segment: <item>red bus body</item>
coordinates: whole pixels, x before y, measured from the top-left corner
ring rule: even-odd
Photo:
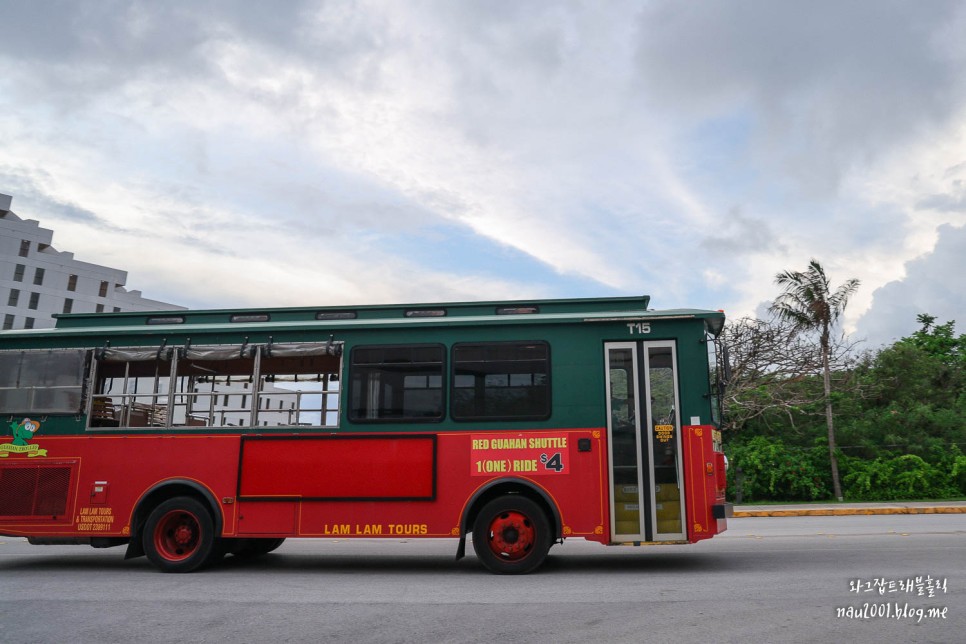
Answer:
[[[680,424],[680,433],[673,424],[655,424],[653,441],[679,441],[679,484],[656,484],[650,497],[637,493],[637,480],[649,488],[646,465],[637,466],[637,479],[619,479],[607,419],[591,427],[545,426],[537,428],[496,423],[462,430],[449,423],[434,430],[389,425],[356,427],[354,431],[306,431],[302,428],[205,431],[195,426],[186,432],[138,432],[123,427],[106,431],[44,433],[50,418],[31,420],[9,416],[11,431],[30,427],[34,433],[19,441],[0,436],[0,535],[26,537],[37,544],[79,542],[101,547],[128,544],[128,556],[141,555],[152,544],[142,536],[154,510],[170,499],[189,498],[201,503],[154,520],[176,532],[179,514],[210,514],[214,541],[221,543],[259,542],[285,538],[459,538],[459,554],[486,504],[500,498],[526,497],[546,515],[551,540],[580,538],[601,543],[695,543],[726,530],[725,474],[720,431],[710,424]],[[511,545],[517,537],[518,517],[524,516],[524,530],[532,529],[525,510],[504,512],[493,523],[507,529]],[[636,341],[607,344],[613,360],[648,347]],[[650,427],[638,428],[637,446],[650,444]],[[679,531],[675,538],[645,539],[645,535]],[[667,518],[681,516],[681,528],[667,529]]]
[[[493,433],[366,434],[343,437],[193,435],[189,436],[51,437],[36,441],[47,454],[41,459],[11,454],[3,461],[3,496],[19,495],[22,490],[34,489],[21,518],[5,516],[0,526],[4,535],[31,537],[127,537],[131,535],[134,508],[153,490],[173,482],[198,489],[218,503],[222,537],[459,537],[471,501],[492,486],[508,481],[525,482],[554,503],[563,535],[610,544],[605,428],[580,430],[500,432],[499,439],[562,445],[546,448],[474,449],[474,441],[492,440]],[[686,484],[688,543],[710,538],[726,529],[726,519],[712,516],[713,506],[724,502],[712,426],[686,426],[685,450],[689,464]],[[539,456],[561,453],[563,470],[546,469]],[[578,451],[580,439],[589,440],[590,450]]]

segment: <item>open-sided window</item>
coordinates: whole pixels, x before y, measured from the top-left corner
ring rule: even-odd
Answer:
[[[270,344],[259,347],[259,369],[257,399],[254,425],[261,426],[338,427],[342,343],[291,343],[287,344]]]
[[[342,342],[252,345],[254,344],[147,348],[98,350],[94,392],[91,405],[90,422],[91,427],[334,427],[338,425],[338,411]]]
[[[443,396],[444,347],[440,345],[406,345],[402,346],[366,346],[353,348],[350,371],[350,401],[349,418],[354,422],[367,422],[412,420],[435,421],[442,420],[444,412]]]
[[[89,418],[89,427],[136,427],[163,426],[168,424],[171,369],[174,352],[171,348],[157,347],[155,348],[103,349],[95,352],[96,366]]]
[[[177,362],[173,403],[173,424],[194,427],[241,427],[254,425],[252,413],[258,387],[257,363],[258,353],[257,348],[249,345],[215,345],[211,346],[191,346],[180,350]]]
[[[494,420],[545,419],[550,416],[551,408],[550,369],[550,348],[545,342],[501,342],[476,344],[462,343],[453,345],[452,390],[451,414],[454,420]]]

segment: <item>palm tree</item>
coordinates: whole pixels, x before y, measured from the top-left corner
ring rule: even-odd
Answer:
[[[857,289],[860,283],[858,279],[850,279],[833,291],[822,266],[816,259],[811,259],[807,270],[802,272],[786,271],[776,275],[776,284],[782,287],[783,291],[770,308],[779,318],[791,322],[798,331],[804,332],[817,331],[819,335],[824,383],[824,397],[830,460],[834,495],[839,501],[843,501],[837,461],[831,396],[830,341],[830,331],[845,309],[849,298]]]

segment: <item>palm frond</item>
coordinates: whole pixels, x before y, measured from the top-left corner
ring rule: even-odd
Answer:
[[[833,292],[827,276],[822,265],[813,257],[805,271],[784,271],[777,274],[775,280],[776,284],[782,287],[783,291],[775,300],[770,310],[780,318],[793,324],[800,330],[825,330],[837,320],[843,312],[849,298],[858,288],[860,280],[850,279]]]

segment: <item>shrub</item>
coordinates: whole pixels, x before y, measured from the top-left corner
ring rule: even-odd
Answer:
[[[770,439],[759,436],[742,445],[735,446],[730,450],[729,489],[732,498],[736,497],[739,469],[741,473],[742,501],[794,501],[815,500],[830,497],[830,490],[827,458],[822,460],[822,448],[803,449],[786,447],[780,439]]]
[[[843,491],[847,500],[860,501],[891,500],[922,498],[945,498],[957,495],[958,491],[952,483],[958,459],[949,464],[953,467],[947,467],[944,461],[932,464],[913,454],[906,454],[890,458],[877,458],[870,461],[852,458],[845,459],[843,482]],[[961,467],[966,467],[965,461]]]

